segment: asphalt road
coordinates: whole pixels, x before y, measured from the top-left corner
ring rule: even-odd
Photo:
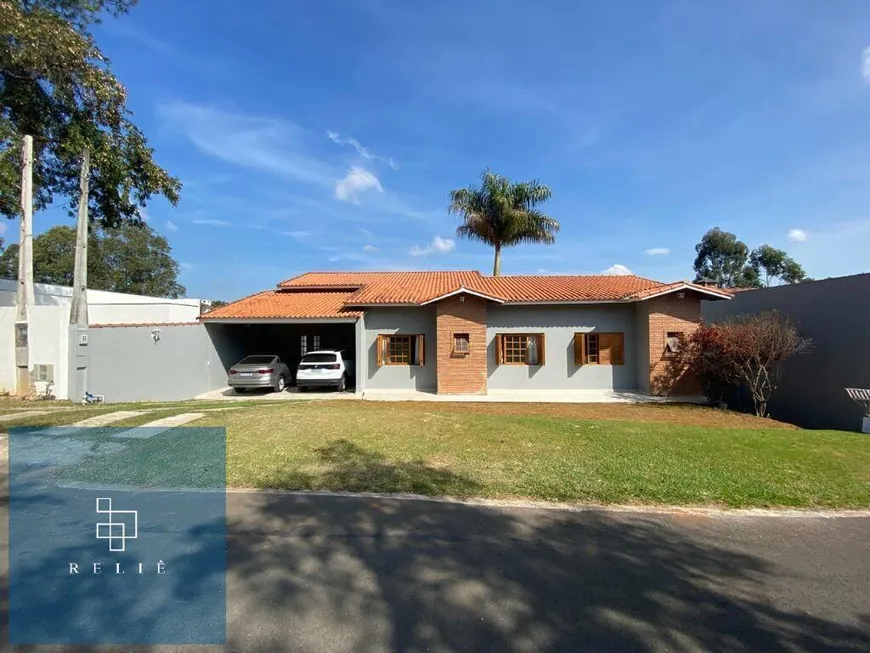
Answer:
[[[769,517],[722,515],[673,515],[594,511],[577,512],[490,507],[423,501],[241,493],[228,495],[230,534],[228,599],[229,651],[291,651],[301,653],[411,651],[870,651],[870,517]],[[211,651],[216,648],[125,648],[116,650]],[[55,647],[23,650],[114,650]]]

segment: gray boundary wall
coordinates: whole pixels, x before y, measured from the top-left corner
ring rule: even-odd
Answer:
[[[862,409],[846,397],[845,387],[870,388],[870,274],[856,275],[737,293],[732,301],[702,302],[702,316],[706,322],[714,322],[740,314],[752,314],[772,309],[793,317],[802,332],[814,340],[815,346],[811,353],[795,357],[788,362],[782,384],[772,397],[771,412],[775,418],[809,428],[831,428],[860,431]]]
[[[192,398],[199,394],[226,386],[226,371],[216,348],[205,327],[200,324],[166,324],[160,325],[91,327],[88,331],[88,346],[87,391],[105,396],[106,402],[179,400]],[[159,339],[153,338],[152,331],[159,327]]]

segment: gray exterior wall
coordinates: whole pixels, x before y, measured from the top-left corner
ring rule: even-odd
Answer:
[[[435,390],[437,386],[436,365],[436,319],[434,306],[417,307],[376,308],[367,310],[365,316],[365,342],[367,375],[364,382],[367,389],[388,389]],[[425,364],[421,366],[377,366],[377,335],[394,333],[413,335],[425,335]]]
[[[505,306],[490,304],[487,313],[488,389],[635,389],[637,385],[637,349],[634,305],[560,306]],[[624,366],[597,365],[575,366],[573,339],[575,332],[624,332]],[[545,333],[546,363],[542,366],[497,365],[496,333]]]
[[[811,353],[795,357],[788,361],[782,384],[772,397],[771,413],[776,418],[810,428],[830,428],[860,430],[862,410],[847,397],[844,387],[870,388],[870,273],[798,284],[737,293],[733,300],[725,302],[702,302],[702,315],[705,321],[714,322],[730,316],[775,309],[794,318],[803,333],[814,339],[815,347]]]
[[[160,325],[160,340],[155,342],[151,334],[152,326],[89,328],[87,390],[92,393],[104,395],[107,402],[188,399],[207,391],[226,387],[226,373],[217,350],[203,325]]]
[[[648,301],[643,301],[635,304],[634,308],[636,329],[636,355],[633,357],[636,363],[636,387],[639,392],[650,393],[650,335],[649,320],[650,314]]]

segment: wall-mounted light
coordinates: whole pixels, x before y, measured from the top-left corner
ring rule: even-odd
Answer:
[[[465,297],[464,295],[460,295],[459,300],[460,302],[464,302],[465,301]]]
[[[154,342],[157,343],[160,339],[160,337],[161,331],[159,327],[154,327],[151,331],[151,336]]]

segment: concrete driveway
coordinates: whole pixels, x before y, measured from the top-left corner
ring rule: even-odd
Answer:
[[[358,399],[362,398],[351,390],[341,393],[335,391],[331,389],[317,389],[301,392],[295,387],[289,387],[283,392],[275,392],[269,389],[261,390],[249,390],[241,394],[229,387],[207,392],[196,396],[196,400],[215,400],[238,401],[262,400],[267,401],[321,400]]]
[[[255,493],[229,493],[228,651],[356,652],[491,651],[870,651],[870,517],[780,517],[715,514],[662,514],[598,511],[575,512],[380,498]],[[216,648],[153,647],[153,651],[212,651]],[[132,650],[128,647],[93,649],[48,647],[40,650]]]

